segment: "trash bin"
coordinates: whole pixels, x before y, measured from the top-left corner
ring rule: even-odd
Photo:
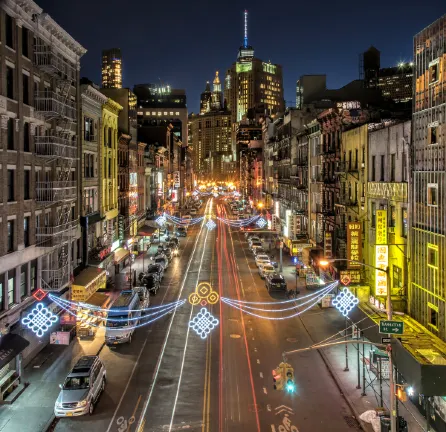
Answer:
[[[380,420],[381,432],[390,432],[391,428],[390,421],[390,417],[384,416],[380,416]]]
[[[390,432],[391,428],[390,423],[390,417],[386,416],[380,416],[380,418],[381,432]],[[397,432],[408,432],[408,429],[407,422],[402,416],[398,416],[397,423]]]

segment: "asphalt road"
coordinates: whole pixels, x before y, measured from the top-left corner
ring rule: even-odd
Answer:
[[[296,394],[273,390],[272,371],[282,360],[281,353],[286,350],[309,345],[313,342],[299,318],[284,320],[264,320],[246,314],[220,301],[206,307],[220,322],[206,339],[201,339],[188,324],[203,306],[186,304],[173,313],[149,326],[136,330],[132,344],[103,349],[100,355],[107,368],[107,386],[96,407],[94,415],[60,420],[56,426],[56,431],[90,431],[149,432],[186,430],[190,432],[265,432],[315,432],[328,430],[332,432],[356,430],[348,425],[348,419],[352,414],[317,352],[310,352],[287,360],[294,366],[297,386]],[[201,224],[190,229],[188,238],[182,240],[180,259],[174,257],[163,282],[163,287],[152,301],[154,305],[188,298],[200,281],[210,282],[214,290],[224,297],[249,301],[272,301],[258,273],[252,255],[242,234],[219,221],[216,230],[210,231]],[[212,211],[226,218],[224,207],[214,200]],[[319,308],[314,308],[305,313],[314,315],[316,327]],[[276,315],[285,316],[285,312]]]

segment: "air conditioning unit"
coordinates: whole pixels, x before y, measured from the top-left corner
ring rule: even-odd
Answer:
[[[363,161],[361,164],[361,168],[364,169],[365,168],[365,164]]]

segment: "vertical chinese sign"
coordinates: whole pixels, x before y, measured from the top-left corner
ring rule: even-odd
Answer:
[[[324,237],[324,252],[325,258],[330,259],[332,258],[332,232],[330,232],[326,231]]]
[[[387,210],[377,210],[376,215],[377,220],[376,227],[376,235],[375,258],[375,267],[385,270],[384,271],[376,270],[375,279],[375,292],[376,296],[387,296],[388,284],[386,271],[388,264],[389,257],[388,257],[387,232]]]
[[[348,264],[347,266],[349,269],[362,267],[360,263],[362,258],[362,234],[361,223],[357,222],[349,222],[347,226],[347,254]],[[359,263],[354,263],[350,261],[356,261]]]

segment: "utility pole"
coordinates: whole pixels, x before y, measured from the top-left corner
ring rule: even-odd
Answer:
[[[283,270],[283,237],[279,237],[280,255],[280,267],[279,269],[281,273]]]
[[[391,348],[391,344],[387,344],[387,349],[389,361],[389,376],[390,398],[390,408],[391,432],[397,432],[396,411],[395,391],[394,374]],[[386,275],[387,283],[387,303],[386,307],[387,311],[387,320],[392,321],[393,315],[391,297],[391,290],[390,269],[388,266],[385,271]],[[393,336],[389,333],[388,337],[390,338]]]

